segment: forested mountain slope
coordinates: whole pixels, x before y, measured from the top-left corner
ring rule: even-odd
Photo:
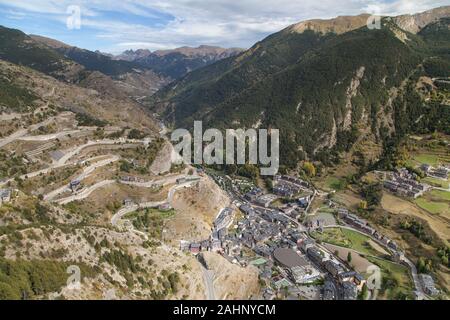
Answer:
[[[441,30],[448,32],[448,20],[441,17],[450,15],[450,7],[443,7],[422,15],[421,24],[412,32],[405,31],[396,22],[396,18],[383,17],[381,29],[369,30],[364,24],[361,28],[362,16],[340,18],[330,21],[313,21],[292,26],[263,40],[244,53],[193,72],[157,93],[149,102],[151,108],[164,116],[167,121],[178,127],[191,127],[194,120],[205,120],[211,127],[230,128],[270,127],[281,129],[281,158],[285,164],[294,165],[298,159],[312,158],[328,162],[333,153],[348,150],[354,141],[365,134],[373,135],[381,142],[395,134],[400,125],[407,131],[427,109],[422,103],[421,96],[417,94],[417,103],[422,108],[409,113],[410,103],[404,111],[408,116],[408,121],[401,118],[393,103],[398,97],[411,93],[406,90],[408,82],[422,74],[425,76],[435,63],[448,64],[449,37]]]

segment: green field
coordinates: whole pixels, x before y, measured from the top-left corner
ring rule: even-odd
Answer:
[[[351,247],[351,243],[349,239],[346,237],[341,228],[331,228],[329,229],[325,229],[322,233],[318,232],[313,232],[311,235],[317,240],[319,240],[323,242],[332,244],[338,246],[349,248]]]
[[[324,182],[327,189],[339,191],[345,188],[345,185],[346,183],[344,179],[340,179],[336,177],[328,176]]]
[[[434,154],[421,154],[414,156],[413,160],[414,160],[420,163],[421,164],[428,164],[434,166],[438,165],[439,163],[439,156]]]
[[[426,177],[428,178],[422,179],[422,182],[429,184],[433,186],[442,187],[440,188],[448,189],[450,184],[448,180],[447,181],[443,181],[445,180],[430,177]]]
[[[315,232],[311,235],[315,238],[320,241],[334,245],[352,249],[361,253],[361,254],[379,256],[381,252],[379,252],[371,246],[369,242],[370,238],[358,232],[342,228],[331,228],[329,229],[325,229],[323,233]]]
[[[448,212],[449,212],[450,208],[448,204],[447,203],[430,201],[424,198],[420,198],[415,200],[415,202],[418,206],[427,211],[433,214],[442,214]]]
[[[437,146],[439,147],[434,147],[430,149],[430,147],[426,147],[426,149],[413,154],[411,158],[407,162],[407,164],[412,166],[424,164],[428,164],[434,166],[432,167],[436,167],[441,164],[450,163],[450,156],[447,151],[445,147]]]
[[[382,279],[381,292],[381,297],[389,300],[398,299],[400,294],[410,296],[414,290],[414,286],[411,278],[409,269],[405,266],[381,259],[372,257],[368,257],[368,260],[378,266],[381,270]]]
[[[369,242],[370,238],[364,235],[354,231],[346,229],[342,229],[342,231],[345,235],[351,242],[351,248],[361,253],[371,255],[375,255],[375,256],[379,255],[379,252],[374,249],[368,242]]]
[[[448,201],[450,201],[450,191],[449,191],[434,190],[430,193],[433,198],[436,199]]]

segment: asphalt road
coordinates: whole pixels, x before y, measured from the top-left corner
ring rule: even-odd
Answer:
[[[207,300],[216,300],[215,296],[214,287],[214,278],[215,276],[213,271],[212,270],[208,270],[201,265],[206,292],[206,296]]]

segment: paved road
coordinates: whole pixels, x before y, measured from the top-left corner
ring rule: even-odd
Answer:
[[[8,121],[22,118],[25,114],[26,115],[28,114],[12,113],[1,113],[0,116],[0,121]]]
[[[83,181],[85,179],[93,172],[97,169],[104,166],[108,165],[119,160],[121,158],[117,156],[112,156],[108,158],[97,162],[85,168],[81,174],[73,180]],[[52,201],[54,198],[63,193],[69,190],[70,190],[68,185],[65,185],[49,193],[44,196],[44,200],[48,201]]]
[[[85,144],[76,147],[70,150],[62,157],[58,160],[56,162],[57,165],[64,165],[69,159],[78,154],[84,149],[90,146],[99,145],[105,145],[114,144],[118,142],[117,140],[101,140],[99,141],[89,141]]]
[[[118,222],[121,218],[127,214],[134,212],[140,209],[151,208],[159,207],[161,205],[167,202],[165,201],[158,201],[154,202],[149,202],[127,206],[126,206],[122,208],[115,214],[113,216],[111,220],[111,225],[116,226]]]
[[[200,264],[201,266],[206,292],[206,299],[209,300],[216,300],[215,296],[214,287],[214,280],[215,274],[214,276],[214,271],[210,270],[207,270],[204,266]]]
[[[112,163],[116,162],[120,160],[119,156],[114,155],[106,159],[102,160],[101,160],[92,164],[83,170],[83,173],[78,176],[78,177],[74,179],[77,180],[81,181],[85,179],[92,173],[97,169],[101,167],[106,166]]]
[[[138,182],[124,181],[120,181],[121,184],[123,184],[137,187],[142,188],[151,188],[157,185],[152,179],[151,181],[143,182]]]
[[[21,129],[15,132],[9,136],[0,140],[0,148],[6,146],[6,145],[15,141],[23,137],[29,133],[35,131],[42,126],[46,126],[54,121],[57,117],[61,117],[61,115],[57,115],[59,116],[51,117],[49,118],[44,121],[41,122],[30,126],[26,129]]]
[[[109,139],[108,139],[93,141],[89,141],[85,144],[75,147],[66,152],[66,154],[55,163],[60,164],[64,164],[70,159],[81,152],[84,149],[91,146],[108,145],[116,145],[128,143],[133,144],[142,144],[147,145],[152,141],[148,139],[141,140],[127,139],[120,138],[122,139],[113,140]]]
[[[415,287],[416,291],[418,294],[418,299],[420,300],[424,299],[428,299],[424,291],[423,290],[418,274],[417,269],[413,262],[410,260],[405,256],[401,257],[401,261],[405,262],[410,268]]]
[[[72,149],[61,158],[53,163],[50,167],[34,172],[25,174],[20,177],[23,180],[41,175],[42,174],[46,174],[54,169],[64,167],[70,165],[74,165],[77,163],[73,163],[67,164],[68,160],[77,154],[81,152],[84,148],[95,145],[112,145],[126,142],[148,144],[150,140],[147,139],[143,140],[126,140],[122,139],[120,140],[111,140],[91,141],[83,145],[76,147]],[[0,141],[0,148],[4,145],[10,143],[4,140],[9,138],[9,141],[11,136]],[[9,179],[0,183],[0,186],[4,186],[9,182],[13,181],[13,179]],[[99,157],[95,157],[84,161],[82,162],[90,161]],[[14,138],[11,142],[17,139],[15,138]],[[174,176],[175,181],[176,183],[176,179]],[[17,136],[19,134],[16,132]]]
[[[156,185],[164,186],[176,183],[178,179],[185,178],[187,176],[183,174],[179,174],[181,175],[171,176],[157,180],[153,180],[142,182],[122,181],[120,181],[120,183],[133,186],[145,188],[150,188],[155,186]]]
[[[27,134],[29,130],[25,129],[20,129],[9,136],[0,140],[0,148],[10,143]]]
[[[184,184],[174,186],[171,188],[169,190],[166,200],[162,201],[152,202],[148,202],[124,207],[120,209],[117,213],[112,216],[111,222],[113,226],[117,225],[118,221],[124,216],[129,213],[136,211],[140,209],[158,207],[163,204],[168,203],[172,205],[173,197],[176,191],[183,188],[193,185],[196,181],[191,181],[193,182],[188,182]],[[170,181],[175,177],[171,177],[165,180]],[[163,179],[159,181],[165,181]]]
[[[82,200],[89,197],[93,192],[108,185],[115,183],[115,181],[113,180],[106,180],[97,183],[81,191],[81,192],[66,198],[57,200],[55,202],[61,205],[67,204],[74,201],[81,200]]]
[[[94,131],[98,128],[89,127],[89,128],[80,129],[76,130],[68,130],[46,135],[26,136],[21,137],[16,140],[27,141],[48,141],[57,139],[70,135],[76,135],[77,133]]]
[[[432,187],[432,189],[438,190],[446,192],[450,192],[450,185],[448,189],[447,189],[439,187]]]

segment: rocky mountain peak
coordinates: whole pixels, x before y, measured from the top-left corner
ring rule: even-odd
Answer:
[[[335,18],[331,19],[314,19],[305,21],[295,24],[285,29],[289,32],[298,33],[302,33],[308,30],[326,34],[330,32],[340,34],[359,28],[367,24],[368,18],[371,16],[368,14],[363,14],[356,16],[339,16]]]
[[[404,15],[398,16],[393,18],[393,21],[402,29],[409,32],[416,34],[426,26],[431,23],[436,21],[442,18],[450,16],[450,6],[445,6],[429,10],[421,13],[410,15]]]

